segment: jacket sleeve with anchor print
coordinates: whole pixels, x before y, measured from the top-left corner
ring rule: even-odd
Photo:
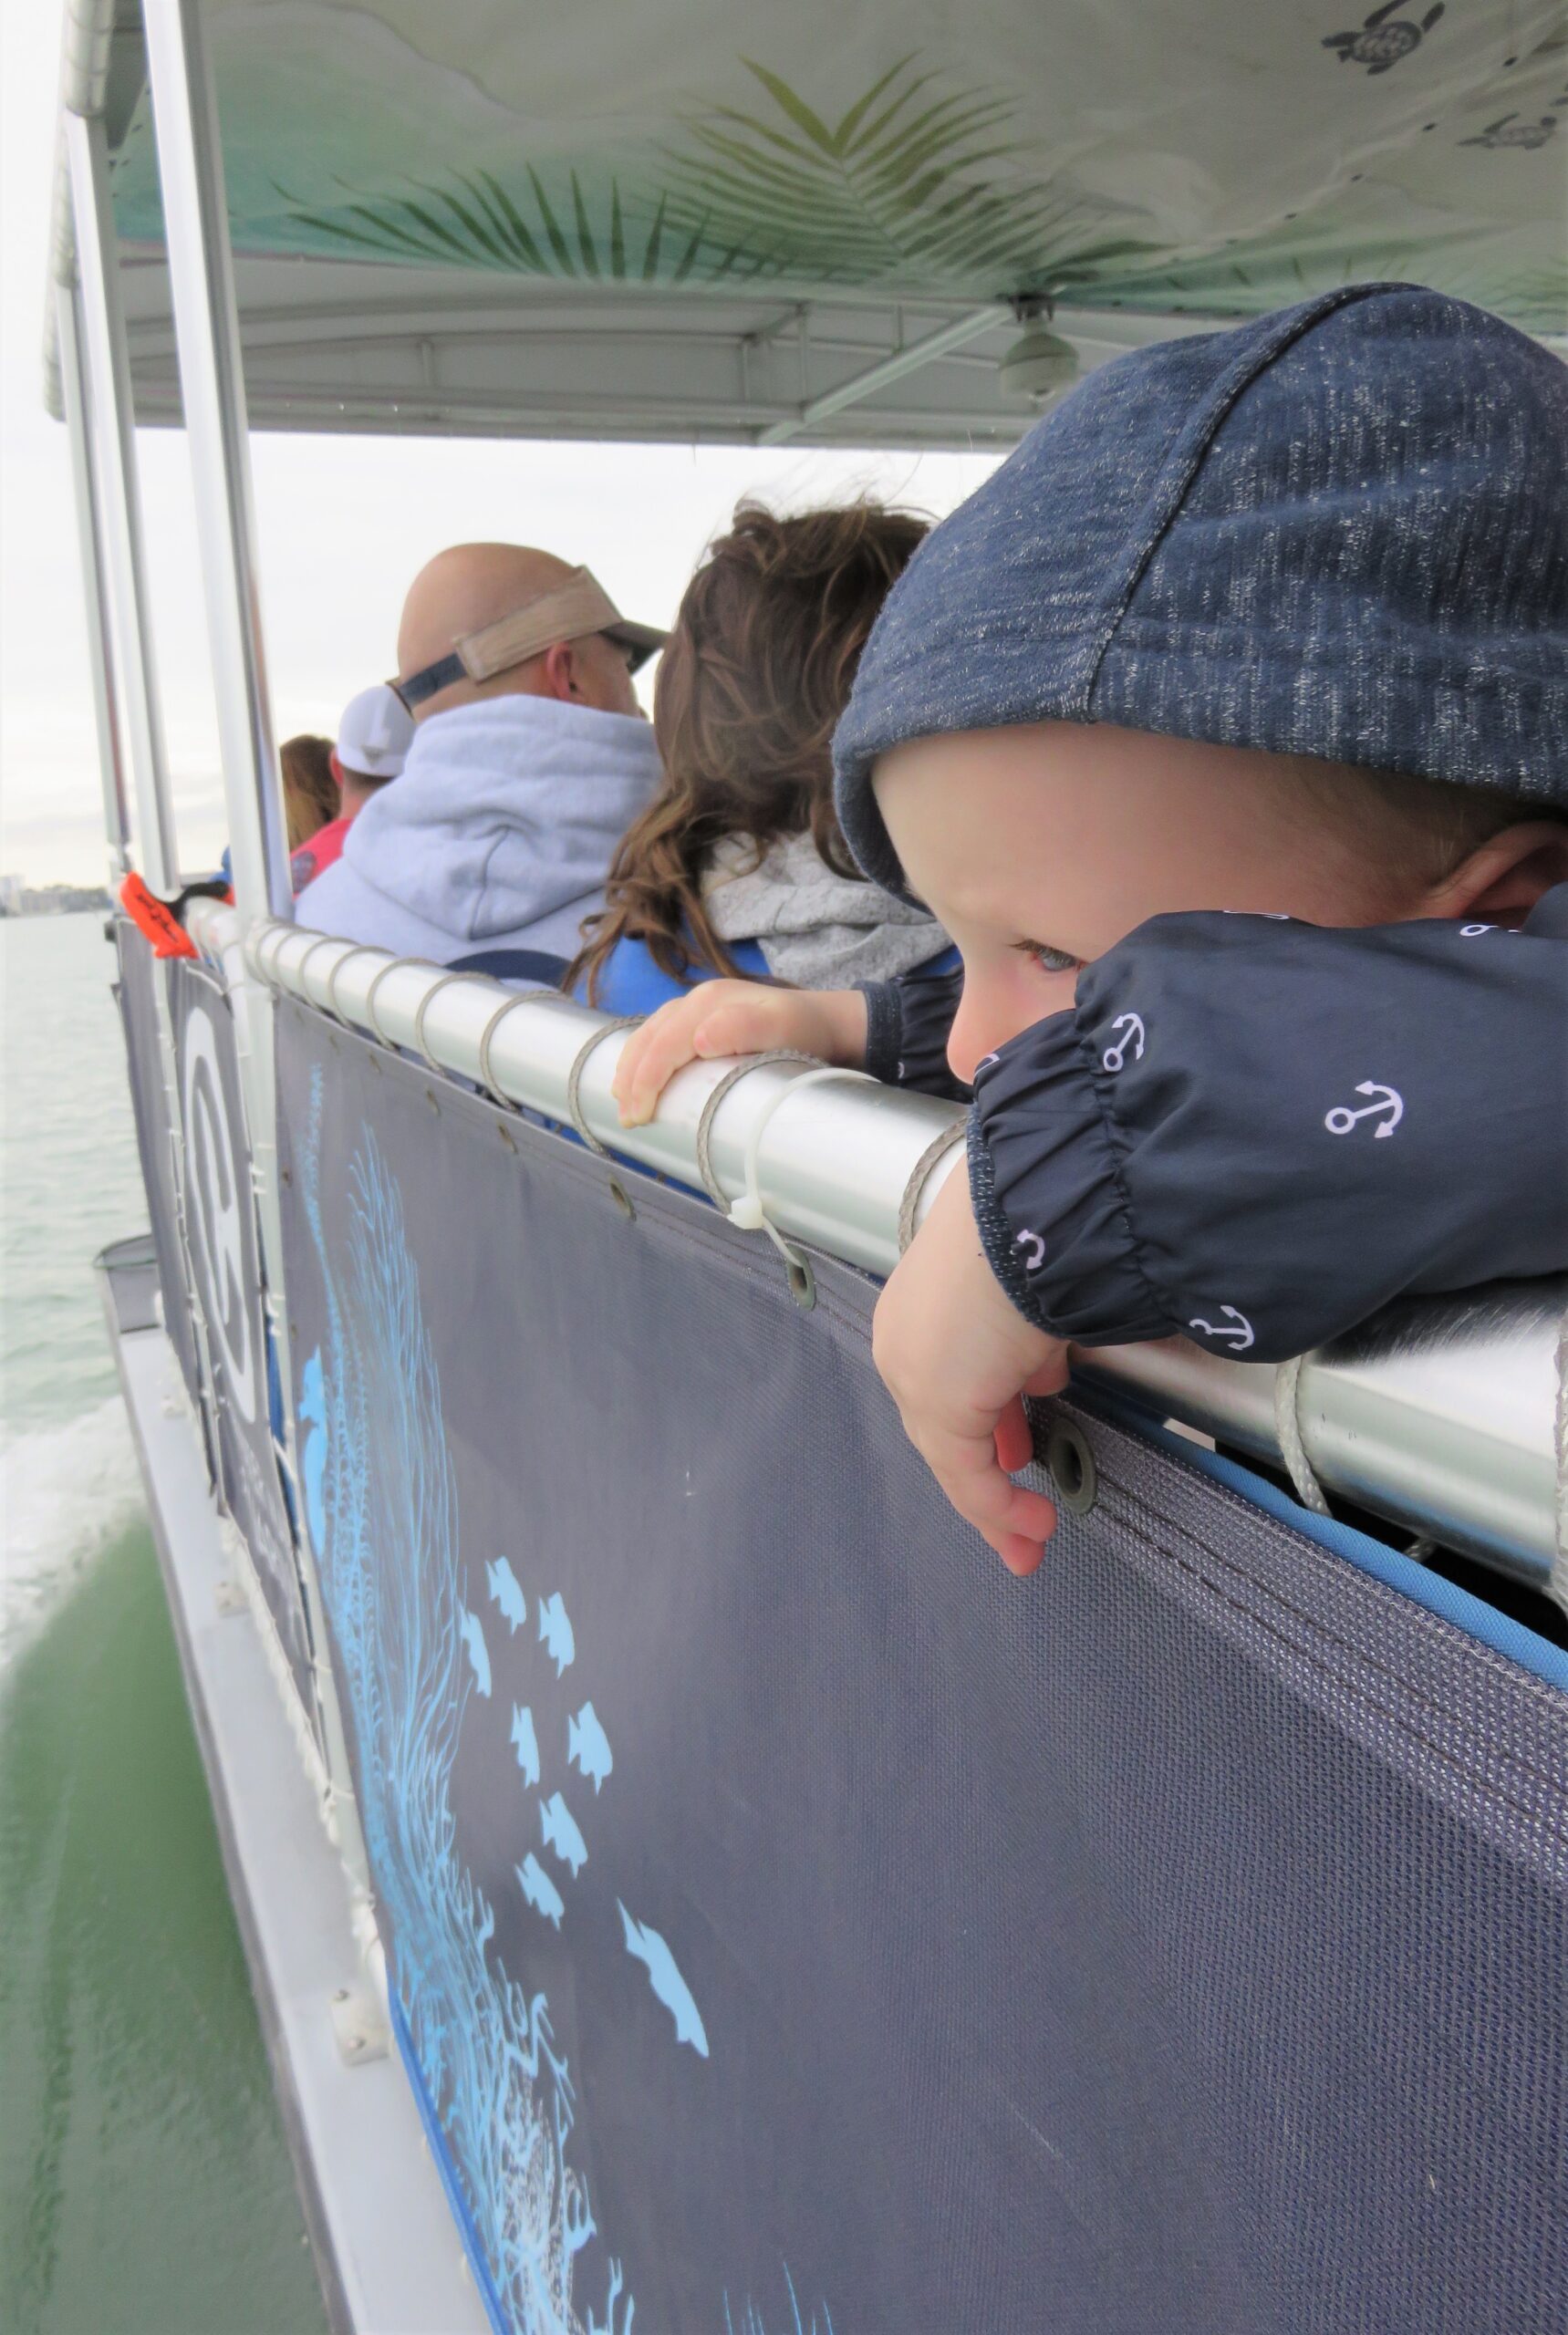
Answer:
[[[1208,1349],[1267,1363],[1319,1346],[1403,1292],[1440,1292],[1568,1268],[1568,886],[1548,895],[1522,929],[1430,921],[1366,929],[1330,929],[1240,913],[1155,918],[1080,975],[1075,1005],[1022,1033],[979,1067],[970,1136],[971,1182],[979,1230],[992,1266],[1020,1311],[1052,1334],[1089,1346],[1182,1334]]]

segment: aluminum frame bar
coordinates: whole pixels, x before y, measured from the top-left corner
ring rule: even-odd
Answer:
[[[86,422],[91,449],[95,519],[103,534],[114,660],[122,701],[136,807],[136,841],[143,875],[154,892],[169,892],[178,881],[179,858],[169,794],[167,764],[142,555],[143,534],[127,345],[119,284],[119,256],[109,190],[106,133],[101,119],[66,112],[63,126],[76,241],[79,340],[85,350]]]
[[[144,22],[184,414],[194,482],[200,548],[218,716],[236,902],[243,918],[292,915],[292,902],[281,782],[274,737],[259,604],[247,424],[222,156],[213,89],[197,0],[146,0]]]
[[[760,447],[783,443],[989,330],[995,328],[1001,318],[998,307],[990,306],[971,312],[888,356],[836,388],[805,400],[794,414],[767,426],[759,431],[755,441]]]
[[[75,284],[56,285],[55,310],[63,400],[72,468],[73,499],[84,591],[84,609],[110,882],[115,885],[130,869],[130,823],[127,797],[123,745],[116,692],[112,617],[106,576],[102,534],[102,500],[95,477],[88,412],[88,394],[78,307],[79,295]]]
[[[260,613],[246,410],[215,95],[197,0],[145,0],[143,16],[184,419],[191,458],[237,910],[223,972],[233,1004],[271,1330],[284,1384],[293,1383],[277,1188],[275,1087],[271,1000],[245,966],[238,942],[249,923],[292,916],[292,889]],[[302,1541],[300,1566],[315,1646],[315,1673],[341,1854],[360,1890],[368,1888],[368,1869],[313,1557]],[[298,1480],[292,1416],[285,1415],[285,1451]]]
[[[1398,1317],[1306,1359],[1298,1384],[1298,1417],[1307,1458],[1325,1488],[1568,1603],[1568,1555],[1559,1539],[1559,1353],[1568,1318],[1568,1282],[1414,1302]],[[261,979],[382,1044],[421,1053],[436,1068],[566,1124],[574,1065],[581,1125],[612,1149],[698,1189],[697,1136],[706,1102],[736,1064],[693,1063],[671,1082],[649,1126],[622,1130],[609,1088],[625,1034],[602,1015],[562,999],[517,996],[493,981],[391,958],[387,952],[279,924],[257,931],[246,954]],[[736,1083],[711,1114],[710,1160],[719,1187],[732,1200],[742,1193],[753,1140],[763,1206],[779,1231],[878,1274],[897,1263],[900,1220],[921,1221],[949,1173],[961,1172],[962,1144],[930,1161],[932,1143],[963,1116],[953,1105],[850,1079],[814,1084],[781,1104],[805,1066],[762,1063]],[[1278,1461],[1273,1368],[1223,1359],[1176,1340],[1078,1354],[1074,1369],[1125,1389],[1163,1415]],[[191,914],[191,932],[210,956],[235,944],[233,913],[203,902]]]

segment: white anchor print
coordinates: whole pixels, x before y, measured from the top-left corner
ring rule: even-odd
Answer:
[[[1135,1012],[1128,1012],[1116,1017],[1111,1026],[1114,1033],[1123,1033],[1116,1043],[1102,1054],[1102,1067],[1108,1073],[1119,1073],[1125,1064],[1130,1045],[1134,1061],[1142,1059],[1145,1050],[1145,1026],[1140,1017]]]
[[[1375,1098],[1359,1110],[1339,1105],[1326,1113],[1324,1124],[1327,1130],[1337,1136],[1350,1133],[1358,1121],[1369,1117],[1380,1117],[1374,1133],[1376,1139],[1390,1136],[1402,1118],[1404,1110],[1403,1100],[1397,1091],[1389,1086],[1368,1081],[1358,1082],[1355,1091],[1361,1095]]]
[[[1029,1248],[1030,1251],[1023,1259],[1024,1271],[1030,1274],[1038,1271],[1044,1263],[1045,1253],[1045,1244],[1040,1234],[1026,1229],[1016,1236],[1014,1243],[1015,1248]]]
[[[1231,1304],[1224,1304],[1220,1309],[1221,1315],[1231,1317],[1217,1325],[1200,1318],[1190,1319],[1188,1327],[1225,1342],[1237,1353],[1244,1352],[1255,1343],[1254,1332],[1246,1316]]]
[[[1223,1338],[1232,1354],[1243,1354],[1252,1344],[1252,1323],[1233,1305],[1222,1305],[1219,1312],[1230,1315],[1230,1322],[1189,1322],[1186,1329],[1201,1329],[1206,1338]]]

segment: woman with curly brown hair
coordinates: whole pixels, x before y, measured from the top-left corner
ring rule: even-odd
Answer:
[[[576,995],[616,1013],[645,1012],[704,980],[738,975],[815,989],[890,978],[938,956],[949,945],[940,926],[858,877],[838,831],[832,798],[831,740],[881,603],[928,531],[924,520],[866,500],[786,518],[743,501],[727,532],[713,541],[685,593],[656,679],[653,724],[666,775],[660,790],[623,837],[608,871],[605,909],[584,927],[588,936],[566,981]]]

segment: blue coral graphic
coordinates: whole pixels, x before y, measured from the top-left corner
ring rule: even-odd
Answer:
[[[349,1168],[344,1265],[328,1256],[319,1178],[323,1074],[314,1070],[299,1183],[324,1283],[327,1340],[303,1365],[298,1409],[304,1501],[358,1744],[360,1811],[373,1877],[386,1911],[396,1990],[424,2088],[434,2104],[500,2312],[521,2335],[633,2335],[635,2305],[619,2264],[598,2248],[587,2184],[569,2160],[576,2099],[567,2060],[556,2050],[545,1992],[524,1992],[489,1952],[495,1914],[460,1856],[449,1789],[470,1697],[492,1695],[491,1657],[481,1617],[465,1602],[455,1485],[446,1442],[439,1380],[395,1183],[368,1132]],[[709,2039],[694,1998],[663,1935],[617,1902],[624,1945],[674,2020],[674,2041],[708,2059]],[[566,1760],[598,1794],[615,1762],[591,1700],[566,1719]],[[589,1850],[561,1791],[537,1801],[541,1842],[575,1882]],[[538,1598],[538,1656],[561,1678],[577,1653],[571,1622],[559,1591]],[[514,1869],[524,1901],[556,1933],[568,1911],[559,1885],[531,1848]],[[527,1601],[507,1558],[485,1563],[485,1590],[510,1638],[524,1623]],[[532,1706],[512,1704],[510,1739],[524,1784],[537,1790],[543,1764]],[[790,2315],[776,2335],[836,2335],[825,2306],[804,2321],[785,2264]],[[749,2296],[736,2313],[723,2296],[724,2335],[770,2335]],[[596,2258],[604,2315],[577,2296]]]
[[[576,2107],[569,2065],[555,2047],[545,1994],[527,1995],[487,1954],[495,1915],[458,1854],[449,1787],[477,1664],[463,1599],[455,1489],[442,1422],[441,1391],[397,1192],[372,1136],[366,1136],[349,1170],[346,1266],[340,1272],[327,1248],[319,1188],[322,1073],[316,1069],[301,1167],[302,1193],[325,1284],[327,1345],[306,1365],[302,1385],[306,1506],[359,1749],[360,1811],[372,1872],[389,1920],[397,1991],[425,2088],[436,2105],[500,2304],[522,2335],[630,2335],[634,2307],[618,2263],[603,2259],[605,2317],[577,2303],[585,2250],[597,2234],[586,2184],[568,2158]]]
[[[787,2330],[781,2330],[781,2335],[835,2335],[833,2323],[825,2303],[822,2307],[820,2320],[815,2308],[808,2319],[803,2319],[800,2306],[787,2264],[783,2268],[791,2314]],[[770,2335],[767,2324],[749,2297],[736,2316],[732,2312],[727,2293],[723,2299],[725,2335]]]

